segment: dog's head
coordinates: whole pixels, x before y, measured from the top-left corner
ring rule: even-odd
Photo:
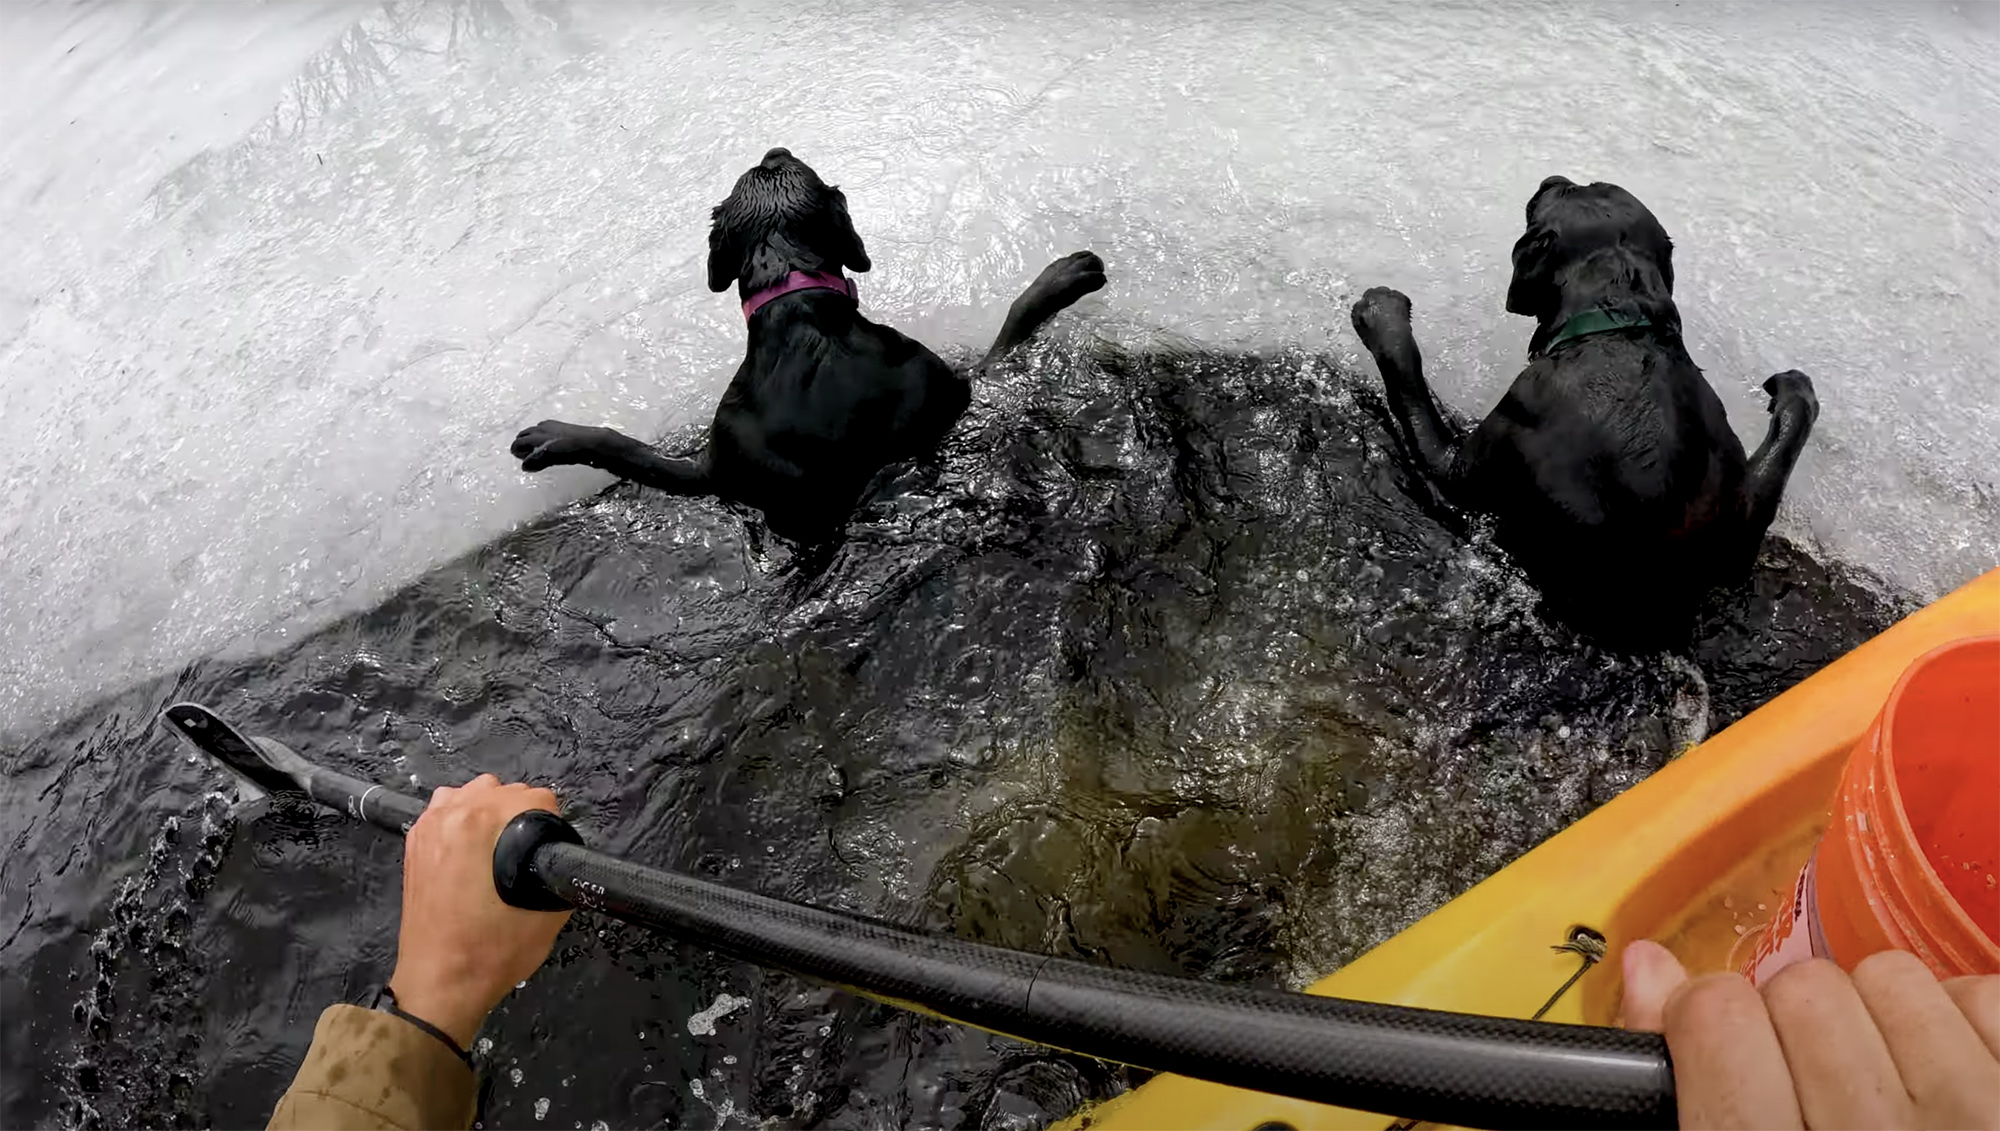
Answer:
[[[844,195],[784,148],[774,148],[739,178],[729,197],[713,210],[707,271],[710,290],[720,292],[739,280],[749,287],[769,285],[791,272],[849,269],[866,273],[872,266],[860,238],[852,226]]]
[[[1636,197],[1616,185],[1598,182],[1583,187],[1559,175],[1545,179],[1526,204],[1526,229],[1513,249],[1514,273],[1505,305],[1508,312],[1542,318],[1555,315],[1563,289],[1573,281],[1571,270],[1610,251],[1623,284],[1639,292],[1669,299],[1672,289],[1671,241],[1662,225]]]

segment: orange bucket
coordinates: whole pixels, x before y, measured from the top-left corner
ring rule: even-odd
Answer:
[[[1885,949],[1906,949],[1922,959],[1939,978],[2000,972],[2000,770],[2000,635],[1959,640],[1924,654],[1901,676],[1883,709],[1849,756],[1827,829],[1794,886],[1792,897],[1766,929],[1743,973],[1762,984],[1786,966],[1814,957],[1830,958],[1848,971],[1867,956]]]

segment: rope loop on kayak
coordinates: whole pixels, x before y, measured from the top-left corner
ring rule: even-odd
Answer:
[[[1582,963],[1574,974],[1558,988],[1544,1004],[1531,1016],[1531,1020],[1540,1020],[1583,975],[1607,955],[1607,945],[1605,937],[1600,933],[1588,927],[1579,926],[1572,928],[1569,938],[1563,943],[1552,947],[1554,951],[1574,953],[1581,957]]]

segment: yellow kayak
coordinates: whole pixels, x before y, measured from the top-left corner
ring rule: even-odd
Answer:
[[[1949,641],[2000,631],[2000,569],[1993,570],[1900,622],[1670,764],[1416,924],[1309,988],[1314,994],[1526,1019],[1548,1004],[1547,1021],[1615,1025],[1620,993],[1617,957],[1625,942],[1645,936],[1664,942],[1693,973],[1739,967],[1817,842],[1849,749],[1867,730],[1902,673],[1916,658]],[[1074,1114],[1058,1126],[1073,1131],[1150,1131],[1288,1126],[1297,1130],[1383,1128],[1393,1122],[1385,1116],[1303,1102],[1172,1076],[1159,1076],[1124,1096]],[[1596,949],[1609,957],[1586,970],[1581,951]]]

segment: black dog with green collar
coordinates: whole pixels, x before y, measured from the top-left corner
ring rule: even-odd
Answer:
[[[1499,543],[1524,566],[1556,615],[1612,644],[1648,648],[1684,637],[1706,592],[1747,572],[1819,411],[1811,380],[1795,370],[1768,378],[1770,427],[1764,443],[1747,459],[1719,400],[1683,346],[1678,310],[1673,301],[1672,243],[1662,225],[1642,203],[1617,185],[1579,185],[1559,176],[1546,179],[1527,203],[1527,230],[1515,246],[1506,310],[1537,319],[1527,365],[1497,407],[1469,434],[1440,410],[1423,374],[1406,295],[1387,288],[1369,289],[1351,311],[1354,326],[1379,368],[1408,453],[1452,505],[1494,516]]]

